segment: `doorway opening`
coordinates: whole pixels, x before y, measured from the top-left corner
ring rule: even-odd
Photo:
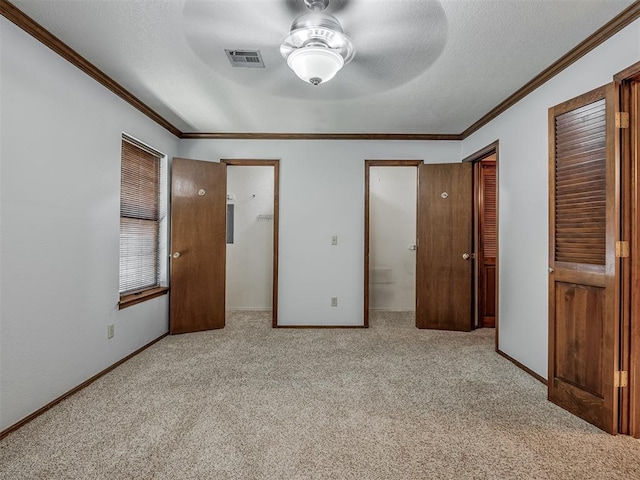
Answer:
[[[226,297],[226,312],[271,312],[271,322],[273,327],[277,327],[277,287],[278,241],[278,160],[254,160],[227,159],[222,160],[227,166]]]
[[[364,328],[369,326],[372,286],[370,281],[384,276],[387,272],[373,272],[370,246],[371,226],[371,169],[377,167],[415,167],[417,179],[415,245],[415,327],[422,329],[433,329],[459,331],[470,331],[473,327],[472,311],[473,299],[472,251],[473,237],[472,162],[440,164],[426,164],[421,160],[365,160],[365,201],[364,310]],[[411,240],[406,247],[412,249],[414,244]]]
[[[496,173],[496,152],[476,162],[474,166],[474,189],[476,225],[475,233],[476,241],[476,292],[477,306],[475,314],[476,328],[495,328],[497,236],[497,205],[496,200],[497,196]]]
[[[589,190],[581,190],[594,199],[598,179],[602,211],[598,216],[592,201],[581,209],[602,223],[596,248],[593,240],[587,244],[589,237],[582,232],[583,256],[582,264],[592,263],[589,270],[581,265],[568,275],[565,271],[569,262],[556,259],[561,255],[566,256],[577,251],[575,240],[571,245],[571,250],[556,248],[559,237],[554,204],[550,205],[550,284],[549,399],[560,406],[611,434],[621,433],[640,438],[640,259],[640,247],[640,61],[614,76],[614,82],[550,108],[550,169],[555,165],[561,153],[575,165],[574,153],[579,147],[581,162],[594,165],[590,169],[582,168],[582,176],[589,174]],[[559,273],[564,276],[560,300],[554,306],[553,289]],[[550,171],[551,200],[567,191],[554,187],[555,171]],[[594,152],[588,151],[578,134],[566,135],[569,126],[578,129]],[[572,297],[563,292],[571,288],[576,289],[588,281],[592,282]],[[568,144],[568,137],[574,149],[561,149],[555,142]],[[564,136],[557,134],[558,125],[565,129]],[[574,193],[570,207],[577,211]],[[588,121],[577,122],[575,118],[588,116]],[[575,236],[576,221],[569,225]],[[581,179],[574,172],[571,180]],[[568,308],[568,297],[573,302]]]
[[[369,310],[380,312],[396,312],[400,314],[415,315],[416,215],[417,169],[413,168],[399,167],[372,167],[370,171],[370,297]]]
[[[416,299],[416,243],[417,199],[417,166],[424,163],[420,160],[366,160],[365,165],[365,285],[364,327],[368,327],[371,312],[396,318],[413,317],[415,313]]]
[[[498,349],[498,331],[497,316],[498,294],[498,158],[498,142],[494,142],[464,160],[473,162],[474,244],[475,259],[474,270],[474,328],[496,328],[496,349]]]

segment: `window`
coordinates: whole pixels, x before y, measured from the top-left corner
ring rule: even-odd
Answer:
[[[161,235],[164,217],[164,211],[161,191],[162,165],[163,155],[123,135],[122,146],[120,221],[120,260],[119,277],[120,309],[166,292],[166,288],[162,286],[163,268],[161,261]]]

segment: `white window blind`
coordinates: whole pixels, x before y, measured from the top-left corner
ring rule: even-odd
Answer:
[[[160,227],[160,157],[150,151],[123,138],[122,145],[120,236],[120,264],[119,289],[121,295],[159,286],[160,282],[160,257],[159,253]]]

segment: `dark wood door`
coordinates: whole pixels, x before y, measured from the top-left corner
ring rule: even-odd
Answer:
[[[441,164],[419,165],[417,237],[418,241],[416,276],[416,327],[423,328],[468,331],[472,329],[472,234],[473,230],[472,215],[472,164],[467,162],[458,164]]]
[[[497,194],[495,153],[489,157],[480,161],[478,165],[478,194],[477,198],[478,206],[478,243],[477,256],[478,278],[478,327],[495,327],[496,293],[496,268],[497,246]]]
[[[615,102],[616,90],[615,85],[609,85],[549,109],[549,144],[550,204],[549,299],[549,363],[548,396],[551,401],[610,433],[616,433],[618,422],[618,389],[615,385],[619,336],[619,312],[618,263],[615,251],[619,220],[619,188],[616,180],[619,168],[616,152]]]
[[[171,244],[170,333],[174,334],[222,328],[225,324],[225,275],[226,253],[226,165],[217,163],[177,158],[172,160],[171,215]]]

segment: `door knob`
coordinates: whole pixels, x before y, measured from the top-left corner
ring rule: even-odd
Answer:
[[[468,260],[470,257],[471,256],[467,253],[464,253],[462,256],[463,259]]]
[[[176,252],[174,253],[173,253],[172,257],[176,259],[180,257],[181,256],[180,252]]]
[[[548,270],[548,271],[550,274],[554,272],[554,268],[549,267]]]

